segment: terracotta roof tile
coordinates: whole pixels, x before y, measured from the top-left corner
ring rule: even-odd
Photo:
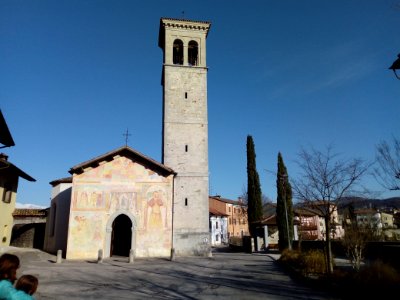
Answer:
[[[12,215],[15,217],[26,217],[30,216],[41,217],[45,217],[47,216],[47,212],[46,209],[15,209]]]

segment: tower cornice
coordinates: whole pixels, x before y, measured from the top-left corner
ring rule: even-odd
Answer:
[[[163,18],[161,18],[161,24],[165,25],[164,26],[164,27],[177,28],[191,29],[191,30],[195,29],[196,30],[203,30],[208,32],[210,28],[211,24],[210,22],[206,21],[199,21],[183,19]]]
[[[183,19],[165,18],[161,18],[160,20],[159,37],[159,42],[158,40],[159,47],[163,48],[164,44],[164,40],[165,32],[166,29],[177,29],[192,30],[196,30],[205,32],[205,36],[207,37],[209,31],[211,26],[211,22],[207,21],[199,21]]]

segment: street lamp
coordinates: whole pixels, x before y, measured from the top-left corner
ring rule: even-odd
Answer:
[[[282,185],[282,195],[284,206],[286,221],[287,236],[288,248],[290,250],[292,250],[292,246],[291,243],[289,226],[288,217],[287,207],[286,198],[286,188],[285,186],[288,175],[286,174],[282,174],[281,173],[280,178]]]
[[[394,74],[395,74],[396,78],[400,80],[400,78],[395,71],[400,69],[400,54],[398,54],[398,56],[397,60],[394,61],[391,67],[388,68],[392,70],[393,70]]]

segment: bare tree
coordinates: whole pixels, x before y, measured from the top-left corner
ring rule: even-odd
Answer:
[[[346,250],[348,256],[353,268],[357,271],[360,269],[361,263],[364,258],[365,254],[365,249],[368,242],[374,239],[374,230],[369,227],[365,227],[351,226],[345,229],[345,235],[342,241],[342,243]]]
[[[375,240],[379,236],[377,223],[371,220],[366,223],[361,222],[360,225],[357,221],[357,217],[355,211],[354,204],[350,203],[343,212],[343,226],[345,230],[345,234],[342,240],[341,239],[342,244],[346,250],[347,257],[348,257],[353,267],[356,271],[360,271],[361,263],[365,256],[365,250],[368,242]]]
[[[239,197],[244,204],[247,205],[248,196],[247,193],[247,189],[244,185],[242,188],[242,193]],[[261,197],[262,205],[264,205],[268,203],[272,203],[273,202],[271,198],[267,196],[263,193],[262,193]]]
[[[400,139],[393,137],[393,144],[391,145],[386,141],[380,142],[376,147],[376,160],[377,166],[373,170],[373,174],[376,179],[380,185],[386,189],[393,191],[396,190],[400,190]]]
[[[358,159],[346,160],[340,159],[339,155],[332,152],[332,147],[328,146],[326,151],[322,152],[313,148],[310,150],[302,149],[299,154],[299,159],[297,162],[300,168],[301,172],[297,180],[293,180],[293,188],[295,197],[302,202],[304,208],[318,213],[325,221],[325,233],[326,251],[325,251],[327,266],[327,271],[330,275],[333,271],[331,244],[332,221],[335,211],[340,200],[345,196],[351,194],[352,190],[359,183],[362,176],[367,172],[369,165],[364,160]]]

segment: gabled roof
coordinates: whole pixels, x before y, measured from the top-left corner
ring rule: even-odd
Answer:
[[[261,221],[260,220],[260,225],[277,225],[276,216],[276,214],[275,214],[273,215],[272,215],[266,218]]]
[[[317,210],[309,208],[294,208],[294,214],[298,216],[300,215],[306,217],[319,216],[323,216],[320,214],[322,213]]]
[[[9,130],[6,122],[0,109],[0,143],[4,145],[5,146],[1,147],[0,148],[15,146],[15,144],[11,134]]]
[[[358,215],[363,214],[375,214],[379,212],[377,209],[373,208],[360,208],[362,209],[358,209],[354,211],[354,214]]]
[[[83,173],[85,168],[93,167],[92,168],[99,166],[100,162],[104,161],[109,162],[113,160],[117,155],[126,157],[142,165],[146,166],[151,169],[158,172],[163,175],[177,174],[172,169],[156,161],[133,149],[128,146],[124,146],[114,150],[101,155],[77,165],[71,168],[69,171],[70,174],[79,174]]]
[[[53,187],[61,183],[72,183],[72,177],[65,177],[67,178],[62,178],[54,180],[50,182],[49,182]]]
[[[219,196],[209,196],[209,198],[215,200],[230,204],[234,205],[243,206],[248,206],[246,205],[242,202],[237,201],[224,198],[222,198]]]
[[[14,174],[25,179],[29,181],[36,181],[36,180],[17,167],[13,164],[8,161],[8,160],[4,158],[0,158],[0,164],[1,168],[0,170],[6,172],[11,172],[8,174]]]

